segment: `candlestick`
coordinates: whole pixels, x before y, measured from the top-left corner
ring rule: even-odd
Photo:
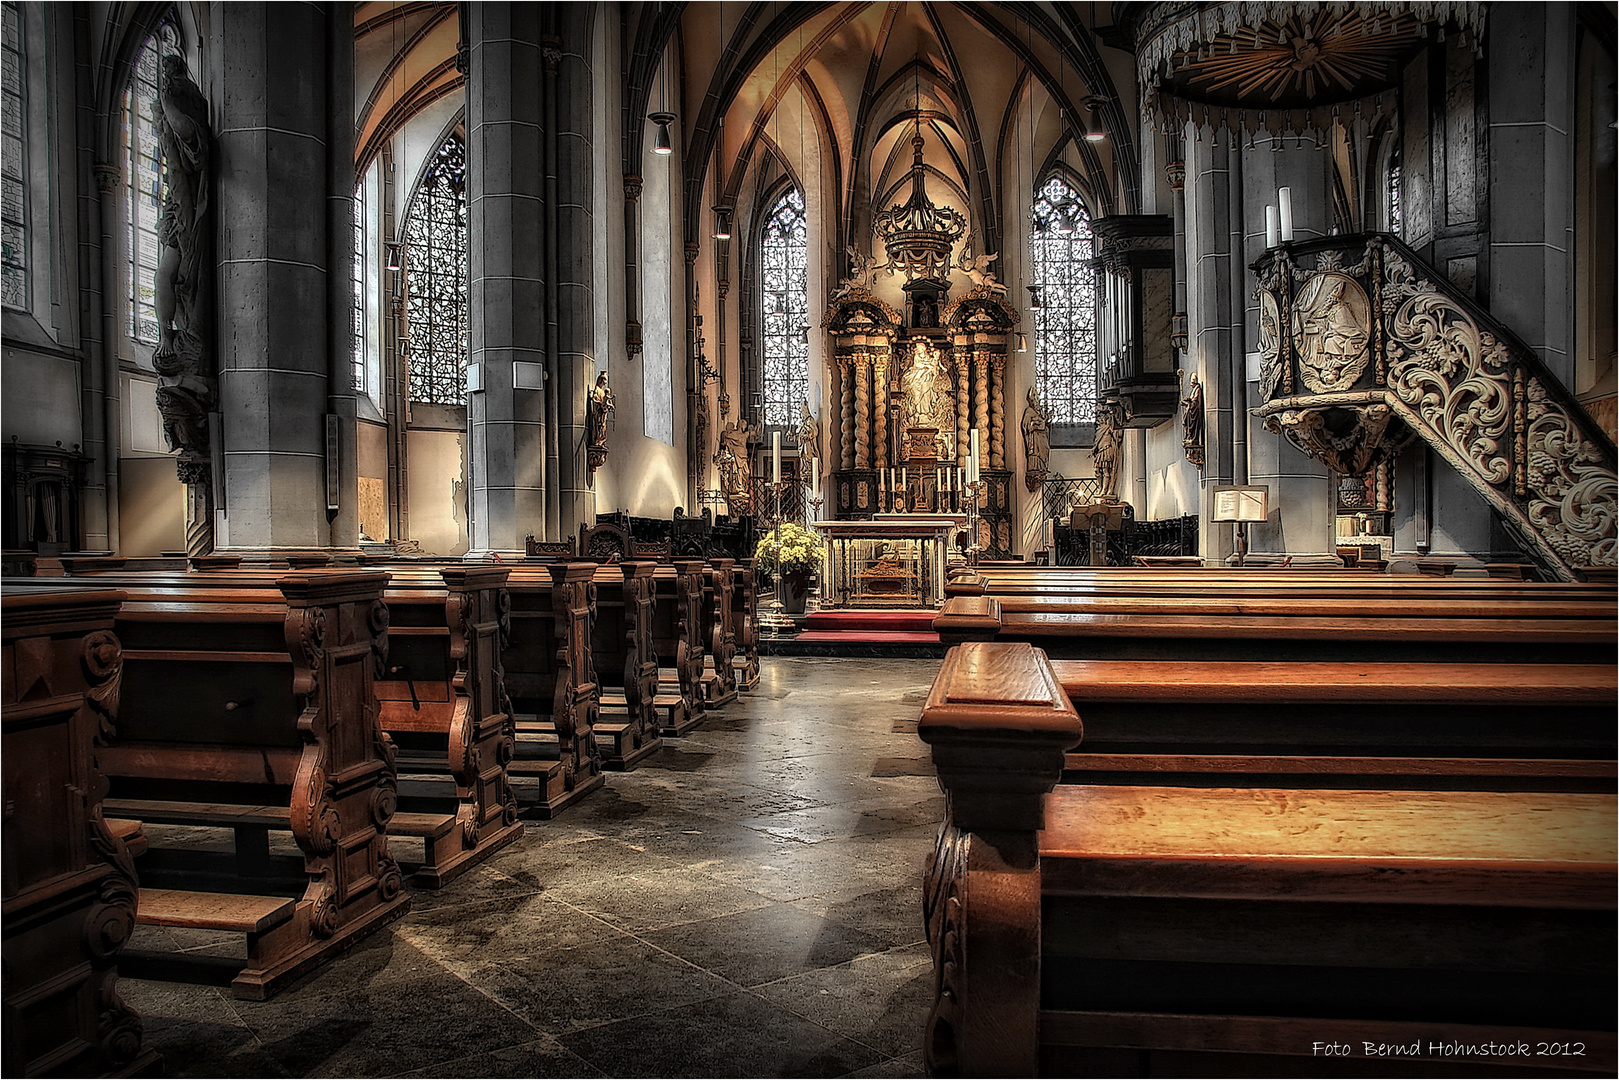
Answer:
[[[1279,238],[1282,243],[1290,243],[1293,239],[1293,213],[1290,187],[1282,187],[1278,189],[1279,211],[1278,216]]]
[[[1275,206],[1267,205],[1266,210],[1266,245],[1268,249],[1279,246],[1280,240],[1280,233],[1278,213]]]
[[[780,445],[781,431],[772,431],[772,478],[774,483],[781,483],[781,449]]]

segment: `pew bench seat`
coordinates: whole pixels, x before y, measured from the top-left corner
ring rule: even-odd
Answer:
[[[1494,1064],[1489,1054],[1458,1053],[1453,1044],[1532,1044],[1511,1063],[1612,1073],[1615,1061],[1613,940],[1616,802],[1613,794],[1367,790],[1201,789],[1061,784],[1048,796],[1039,846],[1041,886],[1041,1073],[1059,1076],[1100,1068],[1119,1075],[1168,1066],[1163,1054],[1280,1055],[1307,1069],[1330,1034],[1345,1056],[1366,1061],[1366,1046],[1412,1046],[1412,1069]],[[1534,1043],[1579,1043],[1584,1056],[1534,1057]]]
[[[1051,669],[1086,725],[1085,741],[1065,762],[1068,780],[1095,783],[1160,782],[1153,777],[1176,775],[1171,782],[1228,785],[1244,777],[1265,784],[1383,786],[1489,786],[1610,788],[1619,772],[1612,719],[1619,681],[1612,665],[1576,664],[1183,661],[1174,663],[1128,660],[1053,660]]]

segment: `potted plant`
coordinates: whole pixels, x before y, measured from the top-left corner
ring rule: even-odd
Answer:
[[[783,603],[786,610],[794,613],[803,612],[812,574],[819,569],[827,553],[826,548],[816,534],[795,523],[783,522],[779,531],[779,549],[776,530],[767,531],[758,542],[755,553],[756,565],[760,570],[780,575],[784,585]]]

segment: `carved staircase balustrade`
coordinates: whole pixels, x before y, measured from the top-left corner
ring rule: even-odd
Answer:
[[[1468,480],[1543,567],[1563,580],[1577,580],[1585,567],[1615,565],[1619,550],[1615,534],[1615,446],[1531,349],[1392,235],[1365,234],[1333,237],[1271,250],[1252,266],[1259,278],[1262,405],[1254,411],[1272,430],[1341,473],[1355,475],[1391,460],[1415,438],[1420,438]]]

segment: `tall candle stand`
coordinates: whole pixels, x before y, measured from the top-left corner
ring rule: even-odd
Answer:
[[[780,637],[784,630],[792,629],[792,620],[786,616],[783,593],[785,576],[782,563],[781,529],[782,521],[781,509],[782,495],[786,487],[786,482],[777,480],[769,483],[772,493],[775,548],[774,586],[771,600],[767,603],[765,612],[760,619],[760,625],[774,637]]]
[[[986,499],[987,482],[980,480],[964,482],[961,492],[961,500],[966,511],[969,542],[966,552],[969,567],[977,568],[979,553],[986,547],[980,542],[979,527],[979,509]]]
[[[819,495],[812,493],[807,502],[810,509],[809,519],[812,532],[818,532],[814,527],[814,523],[819,521],[819,511],[825,500]],[[811,592],[806,602],[806,613],[819,610],[819,589]],[[820,572],[817,576],[820,581],[826,581],[827,567],[823,564]]]

